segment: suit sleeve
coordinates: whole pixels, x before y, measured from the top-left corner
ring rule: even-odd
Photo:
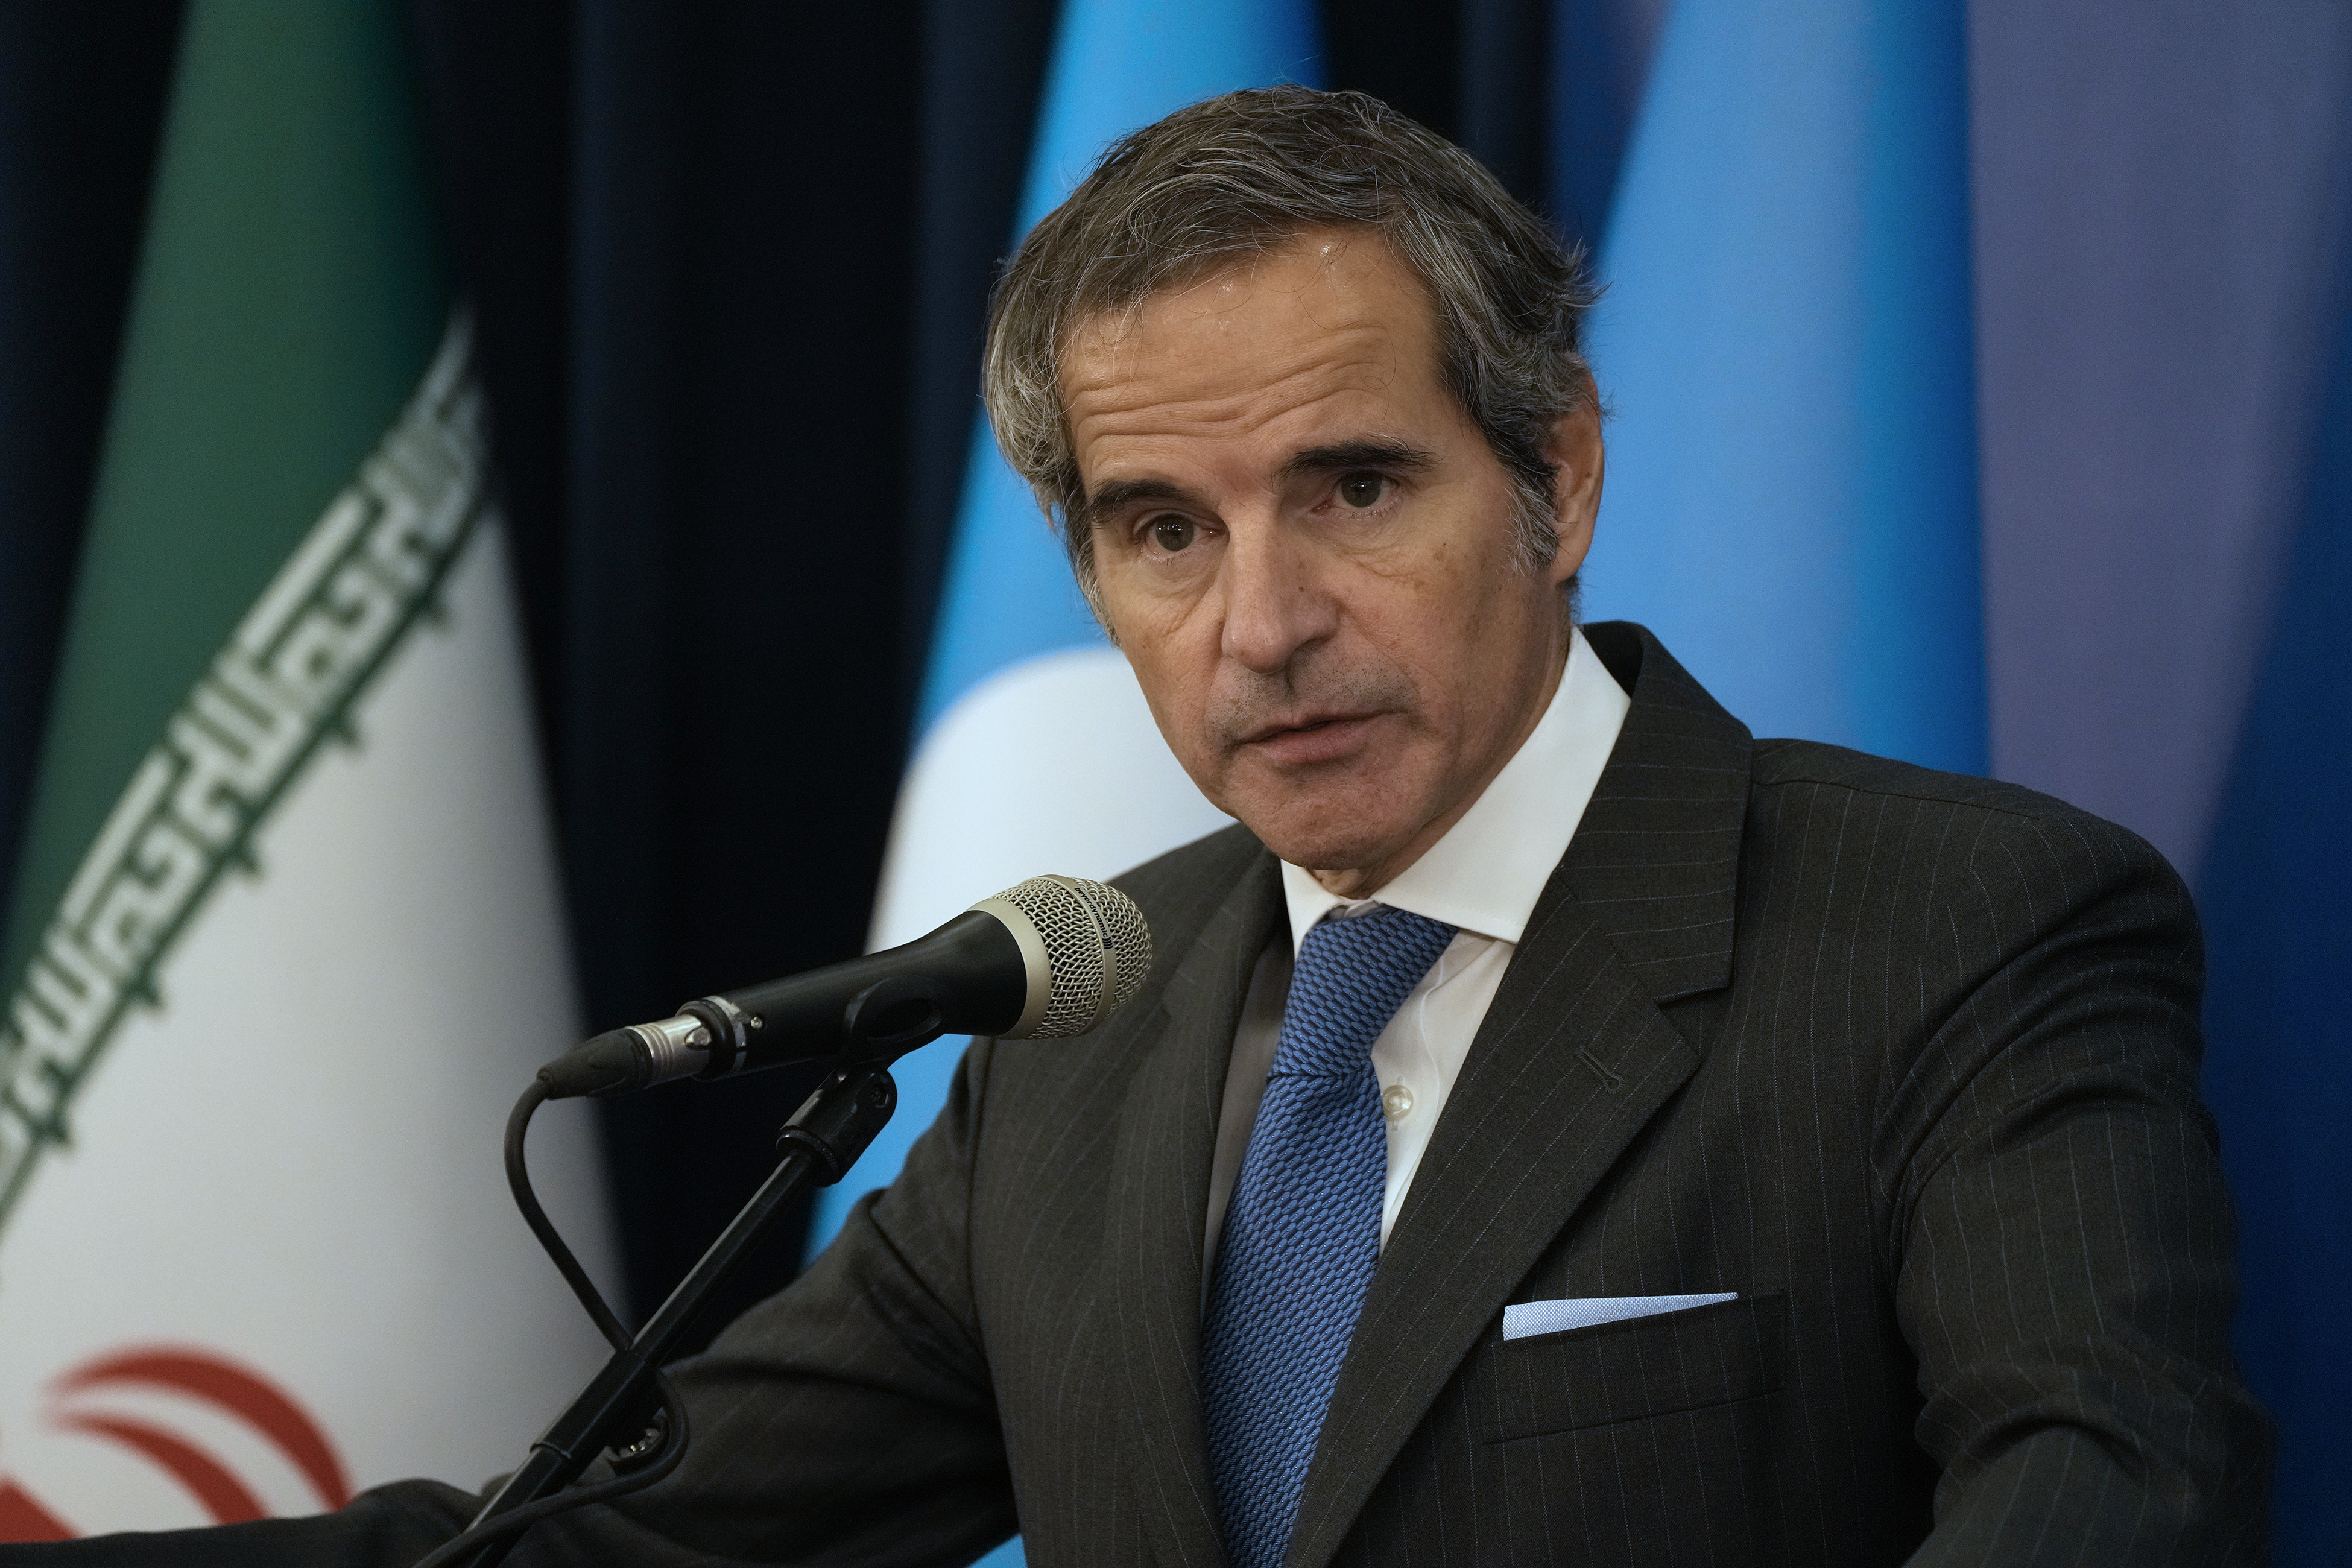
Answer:
[[[1995,816],[1948,879],[1947,928],[1929,938],[1997,957],[1939,1024],[1897,1094],[1881,1167],[1896,1173],[1889,1202],[1897,1316],[1919,1363],[1918,1441],[1941,1466],[1933,1532],[1913,1563],[2227,1563],[2260,1562],[2269,1425],[2237,1378],[2227,1341],[2235,1301],[2232,1220],[2211,1121],[2197,1096],[2201,955],[2188,892],[2160,857],[2129,834],[2087,818]]]
[[[973,1323],[965,1243],[973,1131],[991,1046],[982,1041],[968,1056],[945,1110],[912,1148],[905,1171],[887,1191],[859,1202],[835,1241],[804,1277],[739,1318],[704,1353],[671,1368],[690,1415],[691,1446],[679,1468],[661,1483],[613,1504],[561,1515],[533,1527],[507,1562],[522,1568],[565,1565],[903,1564],[909,1568],[967,1563],[1015,1531],[1012,1489],[985,1361]],[[460,1528],[480,1500],[438,1482],[408,1481],[370,1491],[337,1514],[192,1531],[0,1549],[8,1568],[127,1568],[134,1563],[250,1568],[404,1568]]]

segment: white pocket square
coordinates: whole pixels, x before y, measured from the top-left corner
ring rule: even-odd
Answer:
[[[1657,1296],[1607,1298],[1574,1298],[1507,1305],[1503,1315],[1503,1336],[1506,1341],[1681,1310],[1736,1300],[1736,1292]]]

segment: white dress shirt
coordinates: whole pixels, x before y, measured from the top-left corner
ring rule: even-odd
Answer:
[[[1567,849],[1622,726],[1630,700],[1576,630],[1562,678],[1539,723],[1476,801],[1434,846],[1370,899],[1349,901],[1328,892],[1302,867],[1282,865],[1289,937],[1272,941],[1255,966],[1237,1029],[1220,1118],[1206,1218],[1204,1280],[1213,1270],[1223,1223],[1276,1047],[1296,951],[1308,930],[1328,913],[1343,919],[1388,905],[1455,926],[1459,932],[1405,1000],[1371,1049],[1388,1132],[1389,1175],[1380,1232],[1384,1247],[1444,1106],[1543,887]]]

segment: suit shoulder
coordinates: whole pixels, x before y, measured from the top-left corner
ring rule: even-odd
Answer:
[[[1772,738],[1756,742],[1751,766],[1750,789],[1759,800],[1818,792],[1843,792],[1884,801],[1910,803],[1925,813],[1947,816],[1956,826],[1965,824],[1973,858],[2025,859],[2065,864],[2102,880],[2116,876],[2178,888],[2181,879],[2157,849],[2127,828],[2037,791],[1996,780],[1939,771],[1821,742]]]
[[[2023,816],[2086,816],[2063,802],[2020,786],[1968,774],[1943,772],[1827,743],[1792,739],[1759,739],[1754,744],[1751,784],[1759,788],[1818,785],[1956,806],[1970,806]]]

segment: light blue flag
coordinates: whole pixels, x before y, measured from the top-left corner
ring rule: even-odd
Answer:
[[[1594,313],[1591,352],[1611,419],[1605,500],[1585,582],[1591,617],[1641,620],[1756,733],[1825,740],[1941,768],[1983,773],[1987,750],[1978,517],[1963,7],[1958,0],[1679,0],[1662,40],[1601,251],[1608,293]]]

